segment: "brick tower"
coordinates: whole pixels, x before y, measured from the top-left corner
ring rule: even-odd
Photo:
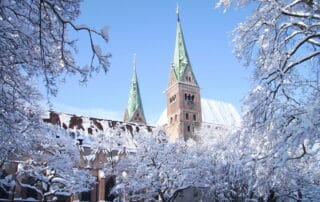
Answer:
[[[173,141],[180,139],[186,140],[191,137],[194,132],[195,128],[199,127],[202,121],[201,106],[200,93],[200,89],[192,69],[190,61],[188,55],[184,39],[179,16],[179,11],[177,7],[177,23],[176,40],[174,53],[174,57],[169,77],[168,87],[166,91],[167,105],[167,120],[168,120],[166,128],[167,133],[170,140]]]

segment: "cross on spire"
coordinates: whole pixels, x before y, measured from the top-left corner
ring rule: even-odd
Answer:
[[[178,2],[176,8],[177,20],[180,21],[179,14],[179,5]]]
[[[133,68],[135,72],[136,70],[136,53],[134,53],[133,56]]]

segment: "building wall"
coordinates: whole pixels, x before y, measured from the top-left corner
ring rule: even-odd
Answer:
[[[192,137],[194,132],[195,128],[199,127],[202,121],[201,110],[200,88],[196,83],[194,78],[190,76],[186,76],[184,81],[180,82],[174,82],[173,72],[171,73],[169,81],[169,85],[166,96],[167,100],[167,113],[168,123],[166,129],[168,136],[170,141],[174,141],[179,138],[185,140]],[[187,71],[186,75],[191,75]]]

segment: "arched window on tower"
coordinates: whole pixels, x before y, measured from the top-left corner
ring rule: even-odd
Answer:
[[[176,95],[173,95],[173,96],[169,98],[169,102],[170,104],[176,101]]]

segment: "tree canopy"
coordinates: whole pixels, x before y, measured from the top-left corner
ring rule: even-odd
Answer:
[[[108,42],[108,31],[105,27],[99,32],[87,26],[79,25],[73,23],[80,13],[80,0],[28,0],[24,1],[4,0],[0,2],[0,120],[0,169],[7,161],[20,160],[24,170],[18,170],[13,179],[18,180],[20,174],[24,173],[49,185],[42,172],[47,169],[53,169],[61,179],[59,185],[52,184],[41,193],[52,192],[59,187],[63,191],[77,192],[88,189],[87,185],[81,184],[76,188],[67,183],[66,179],[77,177],[78,162],[79,152],[73,141],[69,138],[63,138],[70,143],[55,139],[60,136],[68,136],[66,132],[51,129],[42,122],[41,117],[43,112],[39,103],[42,97],[39,91],[39,86],[35,86],[35,80],[42,80],[48,94],[53,95],[57,93],[57,82],[59,78],[67,74],[81,74],[81,81],[86,81],[92,73],[102,70],[107,73],[110,54],[104,54],[101,49],[95,42],[97,36]],[[85,66],[78,66],[75,58],[76,46],[76,39],[69,38],[69,30],[87,33],[92,54],[90,64]],[[61,170],[58,163],[70,161],[67,170]],[[52,140],[52,147],[48,147],[48,140]],[[31,186],[35,190],[39,190],[39,187]],[[74,158],[69,154],[73,151]],[[38,148],[44,153],[40,154]],[[0,180],[1,184],[6,181]],[[65,148],[66,144],[70,146]]]

